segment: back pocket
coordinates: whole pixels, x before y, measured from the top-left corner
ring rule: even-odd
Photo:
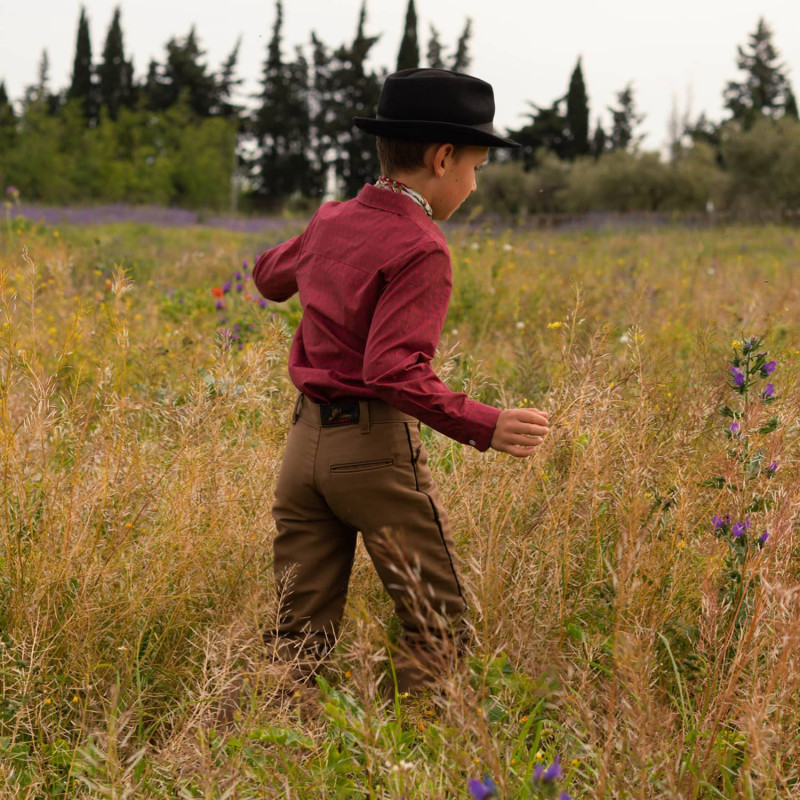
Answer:
[[[330,473],[348,473],[370,471],[390,467],[394,465],[394,458],[369,461],[365,461],[330,465]]]

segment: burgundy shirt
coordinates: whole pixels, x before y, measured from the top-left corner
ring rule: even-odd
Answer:
[[[326,203],[318,210],[303,233],[261,254],[253,270],[254,284],[267,299],[282,302],[298,292],[303,314],[292,343],[289,358],[289,374],[295,386],[314,401],[324,403],[344,398],[378,398],[457,441],[485,450],[489,447],[500,410],[469,399],[466,394],[451,391],[435,373],[430,363],[440,339],[450,298],[452,282],[450,254],[443,233],[419,205],[406,196],[367,184],[353,201]]]

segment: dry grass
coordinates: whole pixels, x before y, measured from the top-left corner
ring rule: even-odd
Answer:
[[[316,693],[284,693],[259,636],[275,613],[271,567],[271,498],[292,396],[284,365],[295,307],[255,315],[226,296],[230,311],[255,324],[243,349],[228,348],[219,331],[210,291],[264,243],[234,234],[118,228],[59,230],[31,227],[7,232],[0,246],[0,687],[0,795],[6,797],[311,797],[428,798],[467,797],[467,779],[489,773],[505,797],[529,797],[534,766],[561,757],[565,776],[559,787],[575,798],[786,797],[800,790],[797,730],[800,723],[800,553],[797,548],[800,290],[796,283],[798,233],[782,228],[518,234],[497,239],[454,232],[455,291],[438,365],[452,385],[496,404],[548,407],[555,425],[547,441],[529,462],[476,452],[429,433],[431,460],[458,539],[474,628],[474,652],[444,684],[443,695],[383,702],[377,683],[387,681],[386,643],[396,632],[389,604],[363,551],[356,558],[345,630]],[[760,334],[772,359],[777,400],[766,408],[754,393],[747,405],[742,438],[731,439],[719,407],[741,401],[729,384],[731,339]],[[756,494],[769,506],[752,512],[754,535],[769,528],[770,540],[731,563],[732,546],[712,532],[713,513],[742,518]],[[245,677],[250,690],[228,726],[216,723],[226,697]],[[747,473],[744,443],[780,465],[773,478]],[[780,418],[776,431],[757,433],[774,413]]]

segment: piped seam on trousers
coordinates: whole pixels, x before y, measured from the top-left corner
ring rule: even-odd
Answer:
[[[427,498],[430,505],[437,528],[439,530],[440,538],[449,562],[459,595],[466,610],[467,604],[463,594],[457,572],[449,549],[444,534],[439,515],[432,497],[426,492],[420,489],[418,477],[416,460],[410,434],[409,424],[405,423],[407,437],[409,448],[411,464],[414,472],[415,486],[416,491],[422,494]]]

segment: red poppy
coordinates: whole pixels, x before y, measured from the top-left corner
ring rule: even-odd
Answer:
[[[222,288],[214,286],[212,289],[212,293],[215,298],[220,298],[224,296],[224,292]]]

